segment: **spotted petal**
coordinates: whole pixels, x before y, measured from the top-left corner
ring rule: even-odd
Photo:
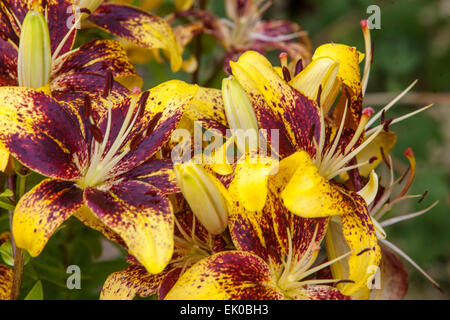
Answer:
[[[68,107],[58,102],[42,92],[32,89],[16,87],[0,87],[0,141],[17,159],[28,167],[46,176],[71,180],[79,179],[82,175],[73,160],[73,155],[76,154],[82,157],[86,155],[86,145],[80,127],[79,117],[70,111]]]
[[[280,129],[279,135],[280,155],[285,156],[296,150],[305,150],[312,153],[314,147],[310,138],[311,132],[315,128],[314,134],[318,135],[320,128],[319,114],[318,109],[315,103],[289,86],[278,74],[267,59],[260,54],[254,51],[246,51],[237,62],[230,62],[233,74],[243,87],[247,93],[254,107],[258,122],[259,129]]]
[[[49,239],[59,226],[73,214],[83,205],[82,190],[76,186],[73,182],[50,179],[47,179],[36,186],[21,198],[15,209],[13,221],[13,232],[16,243],[18,247],[26,249],[32,256],[36,256],[40,254]]]
[[[85,73],[105,75],[107,71],[111,72],[117,81],[122,82],[129,88],[138,87],[142,87],[142,79],[137,75],[134,67],[129,61],[125,51],[119,42],[111,40],[99,40],[90,42],[73,51],[55,64],[52,71],[52,77],[55,78],[63,74],[78,73],[84,74]]]
[[[381,252],[372,222],[367,210],[367,206],[362,198],[354,192],[347,191],[347,198],[354,203],[353,210],[350,210],[341,217],[341,221],[331,223],[327,236],[327,251],[329,259],[333,259],[351,250],[355,250],[350,256],[347,263],[340,262],[335,264],[330,267],[335,278],[352,280],[354,283],[341,284],[337,287],[346,295],[352,295],[365,288],[376,271],[381,259]]]
[[[11,294],[13,283],[13,269],[5,265],[0,265],[0,300],[8,300],[11,298]]]
[[[181,66],[182,60],[180,51],[174,35],[168,23],[163,19],[151,14],[130,6],[107,3],[103,3],[93,14],[89,16],[89,20],[98,26],[119,37],[149,49],[163,49],[167,51],[170,57],[171,65],[174,72],[179,70]]]
[[[339,290],[333,287],[322,285],[315,285],[313,286],[307,286],[298,290],[297,290],[296,294],[291,297],[297,300],[351,300],[351,298],[342,294]]]
[[[15,48],[9,43],[0,38],[0,86],[13,86],[17,85],[17,58],[18,54]]]
[[[202,260],[194,265],[181,276],[174,286],[165,297],[166,300],[266,300],[278,300],[283,298],[283,294],[274,287],[274,278],[268,265],[259,257],[247,252],[233,251],[216,254]]]
[[[173,251],[173,236],[174,228],[173,213],[168,199],[157,189],[142,182],[134,181],[118,181],[112,184],[102,186],[101,189],[89,187],[85,190],[84,196],[86,204],[101,221],[124,240],[129,250],[150,273],[155,274],[161,272],[169,262]]]
[[[100,297],[101,300],[132,300],[137,295],[144,297],[150,296],[156,293],[162,279],[166,276],[166,271],[155,275],[149,274],[143,266],[137,265],[131,265],[125,269],[114,273],[109,276],[108,277],[103,286]]]
[[[294,261],[298,261],[307,253],[307,248],[311,246],[316,248],[320,246],[321,241],[325,234],[328,219],[304,219],[290,213],[282,203],[279,194],[284,186],[280,183],[283,179],[277,176],[283,173],[279,173],[274,177],[270,177],[268,183],[268,195],[266,203],[262,211],[249,211],[239,202],[235,194],[236,188],[235,181],[230,187],[231,198],[235,200],[230,213],[229,224],[230,232],[233,242],[237,249],[250,252],[257,255],[263,259],[268,263],[270,262],[276,270],[281,270],[285,257],[291,253]],[[308,257],[304,257],[307,262],[312,257],[310,252]],[[293,243],[290,249],[290,239]]]
[[[129,179],[137,180],[142,181],[155,187],[162,191],[165,194],[170,194],[180,192],[180,190],[176,180],[176,177],[172,161],[168,159],[150,159],[144,163],[124,175]]]

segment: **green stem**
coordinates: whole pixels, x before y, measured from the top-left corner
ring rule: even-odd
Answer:
[[[14,255],[14,263],[13,284],[11,292],[11,300],[17,300],[19,299],[23,273],[24,263],[24,250],[15,246],[14,235],[12,231],[12,224],[14,212],[9,210],[10,220],[11,239]],[[15,203],[25,194],[26,190],[26,186],[27,176],[18,176],[15,174],[8,176],[8,188],[14,193],[11,200]],[[19,194],[16,193],[17,179],[19,180]]]

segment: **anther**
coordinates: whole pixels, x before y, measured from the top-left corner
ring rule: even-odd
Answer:
[[[418,203],[421,203],[425,198],[428,193],[428,190],[426,190],[422,195],[418,201]]]
[[[284,66],[282,67],[283,77],[286,82],[290,82],[291,81],[291,77],[290,72],[287,67]]]
[[[95,140],[100,143],[103,141],[103,136],[101,131],[96,125],[92,124],[89,125],[89,130],[90,130]]]
[[[368,248],[364,249],[357,254],[357,256],[359,256],[365,253],[366,253],[366,252],[371,250],[371,248]]]
[[[106,75],[106,79],[104,88],[102,96],[103,98],[107,98],[112,90],[113,84],[114,79],[111,71],[108,71]]]
[[[297,62],[295,67],[295,71],[294,76],[298,75],[302,70],[303,72],[303,68],[304,68],[302,59],[300,58]]]
[[[319,108],[321,107],[320,102],[321,104],[320,98],[321,100],[322,89],[322,85],[320,84],[319,86],[317,95],[316,100],[317,104]]]
[[[369,161],[370,164],[377,160],[378,159],[377,156],[374,156],[370,158]]]
[[[92,113],[92,103],[89,95],[85,95],[84,100],[84,119],[87,120],[88,120]]]

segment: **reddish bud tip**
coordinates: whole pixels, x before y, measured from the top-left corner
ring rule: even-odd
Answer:
[[[374,109],[370,107],[366,108],[362,110],[362,115],[369,117],[371,117],[373,115],[374,111]]]
[[[414,157],[414,156],[413,152],[411,148],[407,148],[404,153],[404,156],[408,158],[409,157]]]

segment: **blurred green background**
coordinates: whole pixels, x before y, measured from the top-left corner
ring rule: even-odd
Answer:
[[[398,142],[393,153],[397,165],[404,170],[408,163],[402,154],[407,147],[413,148],[417,161],[417,176],[409,193],[422,193],[428,189],[428,195],[420,205],[413,200],[395,207],[388,217],[420,210],[439,199],[439,204],[425,215],[387,228],[388,239],[402,249],[430,274],[448,292],[442,295],[422,275],[403,260],[410,276],[408,299],[448,299],[450,287],[450,89],[450,0],[404,0],[390,1],[342,0],[276,0],[270,10],[264,15],[264,19],[287,19],[300,24],[310,35],[314,48],[325,42],[333,42],[356,46],[360,51],[364,51],[363,39],[359,21],[370,16],[366,11],[368,5],[377,4],[381,10],[381,30],[371,30],[375,48],[374,61],[369,82],[365,103],[377,109],[389,102],[393,95],[403,90],[415,79],[420,79],[410,94],[394,107],[386,117],[396,117],[431,103],[436,104],[429,110],[391,128],[398,134]],[[38,280],[42,282],[45,299],[98,299],[100,289],[108,274],[126,267],[125,251],[102,239],[101,235],[71,218],[52,238],[42,254],[26,265],[22,294],[23,299]],[[210,80],[217,58],[223,56],[223,50],[208,36],[202,36],[203,54],[201,61],[199,83],[204,84],[207,80],[210,86],[220,88],[223,72]],[[144,79],[146,89],[169,79],[179,79],[190,81],[191,75],[182,72],[172,73],[168,65],[161,65],[153,61],[136,67]],[[66,267],[73,264],[79,265],[82,271],[81,290],[68,290],[66,284],[67,276]],[[225,17],[223,0],[209,0],[209,6],[218,16]],[[89,30],[81,33],[80,41],[94,37],[104,38],[109,36],[101,32]],[[173,1],[165,0],[162,6],[154,12],[164,16],[173,10]],[[7,215],[0,215],[0,232],[8,229]],[[194,52],[192,43],[186,53]]]

